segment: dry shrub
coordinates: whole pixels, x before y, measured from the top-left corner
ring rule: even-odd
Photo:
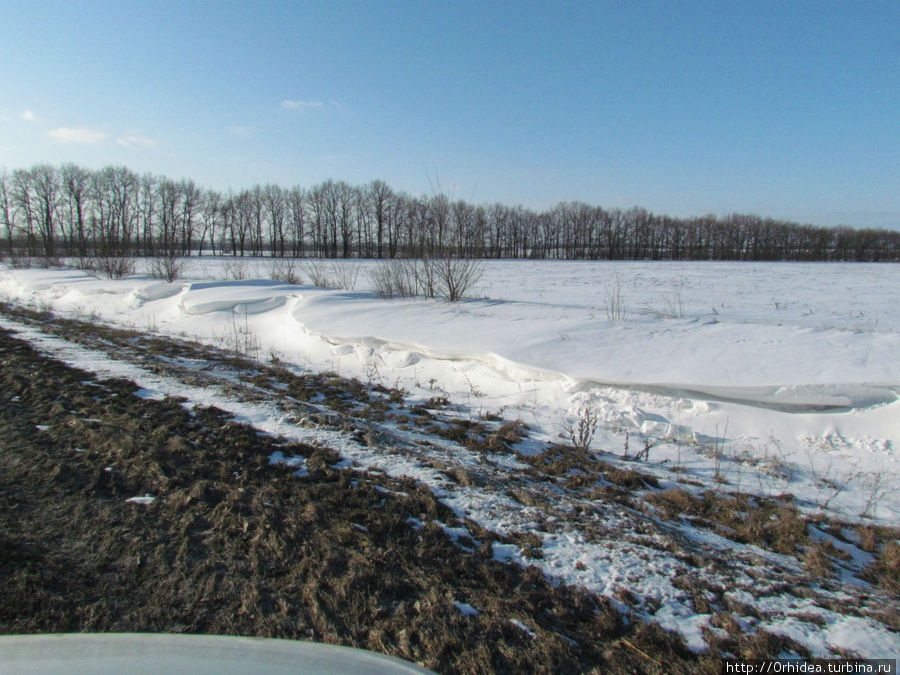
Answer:
[[[584,451],[588,451],[598,428],[600,424],[600,414],[591,400],[582,400],[573,419],[567,419],[563,425],[563,432],[560,436],[567,439],[573,447]]]
[[[34,260],[26,253],[19,251],[12,252],[9,257],[9,263],[12,268],[17,269],[28,269],[32,267]]]
[[[172,255],[165,255],[151,259],[149,266],[149,272],[152,277],[158,279],[163,279],[170,283],[174,281],[183,274],[186,263],[185,259]]]
[[[371,280],[379,296],[386,298],[423,295],[430,298],[436,297],[451,302],[460,301],[482,276],[482,264],[478,261],[469,259],[435,258],[385,260],[371,272]]]
[[[302,277],[296,259],[290,258],[280,258],[271,261],[269,265],[269,273],[272,280],[288,284],[295,285],[301,283]]]
[[[480,279],[484,270],[480,261],[469,259],[454,259],[446,257],[436,261],[438,284],[436,295],[442,299],[451,302],[461,301],[466,294]]]
[[[420,285],[416,268],[415,261],[410,259],[396,259],[385,261],[371,271],[371,280],[378,295],[384,298],[415,296],[420,293]]]
[[[344,262],[333,261],[330,266],[331,278],[336,288],[353,291],[355,288],[359,277],[360,269],[358,265],[345,260]]]
[[[128,276],[134,273],[135,269],[135,258],[127,256],[102,255],[94,258],[92,268],[111,279],[120,279]]]

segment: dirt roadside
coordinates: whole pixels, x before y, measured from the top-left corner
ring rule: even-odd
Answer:
[[[441,672],[677,672],[718,671],[713,656],[700,662],[676,639],[652,624],[626,623],[607,600],[546,581],[540,572],[494,561],[486,531],[466,551],[451,542],[441,525],[460,526],[454,514],[416,483],[333,466],[339,458],[329,449],[287,444],[232,421],[216,408],[186,410],[177,400],[142,400],[131,381],[102,380],[37,353],[28,344],[0,330],[0,633],[143,631],[248,635],[316,640],[371,649],[414,661]],[[268,463],[274,451],[305,457],[309,476],[297,477],[289,467]],[[127,500],[146,494],[154,498],[149,504]]]

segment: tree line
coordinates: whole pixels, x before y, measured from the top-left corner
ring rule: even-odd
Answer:
[[[579,202],[562,202],[544,211],[500,204],[473,204],[441,194],[417,197],[393,189],[380,179],[361,186],[331,179],[307,188],[267,184],[228,193],[200,187],[190,180],[138,173],[115,165],[93,171],[70,163],[56,167],[45,164],[0,173],[0,221],[5,242],[1,250],[13,259],[54,261],[63,258],[122,260],[139,256],[169,257],[207,254],[241,256],[361,258],[518,258],[581,260],[711,260],[900,262],[900,232],[881,229],[826,228],[742,214],[680,218],[654,214],[642,208],[608,209]]]

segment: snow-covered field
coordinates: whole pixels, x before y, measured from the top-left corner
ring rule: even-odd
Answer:
[[[423,299],[381,299],[373,293],[368,273],[375,261],[333,263],[360,270],[355,289],[336,290],[270,282],[270,260],[246,261],[237,281],[231,259],[191,259],[183,278],[172,285],[139,275],[120,281],[101,280],[74,269],[0,269],[0,298],[86,319],[92,316],[140,330],[189,337],[256,356],[406,389],[423,400],[442,395],[475,415],[489,412],[527,423],[533,434],[518,450],[535,451],[541,441],[565,437],[580,418],[597,420],[591,448],[622,456],[645,451],[642,470],[670,481],[676,473],[705,486],[727,485],[729,490],[769,496],[791,493],[809,513],[825,508],[832,518],[897,526],[900,521],[900,357],[900,316],[895,297],[900,285],[900,265],[707,263],[488,262],[470,300],[453,304]],[[599,547],[568,531],[543,535],[544,559],[539,563],[547,573],[612,596],[616,584],[628,582],[638,596],[655,596],[659,606],[647,616],[683,633],[691,646],[700,650],[709,615],[697,616],[669,580],[680,569],[678,560],[628,541]],[[897,635],[860,616],[844,616],[783,594],[755,599],[749,591],[757,581],[737,566],[726,586],[737,600],[781,617],[759,624],[803,642],[817,655],[836,646],[865,653],[866,643],[891,652],[900,645]],[[496,531],[522,529],[525,510],[494,495],[448,488],[433,472],[369,452],[340,447],[347,458],[396,474],[407,473],[436,489],[451,506]],[[234,410],[266,430],[291,436],[284,424],[264,424],[266,412]],[[792,618],[798,612],[817,613],[824,629]],[[129,372],[141,385],[167,393],[166,385]],[[764,561],[788,570],[793,563],[767,552]],[[507,557],[521,562],[521,555],[510,545]],[[725,546],[711,537],[703,545]]]
[[[265,359],[273,355],[302,366],[402,386],[428,399],[438,390],[475,409],[523,420],[546,438],[555,438],[585,410],[598,416],[600,425],[592,446],[618,454],[650,444],[649,462],[680,465],[705,478],[716,469],[708,455],[720,454],[719,473],[740,490],[768,495],[790,492],[811,505],[824,504],[848,519],[864,514],[887,524],[900,523],[900,402],[900,312],[895,295],[900,286],[900,267],[891,265],[710,263],[488,262],[470,300],[453,304],[423,299],[380,299],[373,293],[368,271],[377,263],[362,260],[339,263],[360,268],[353,291],[269,282],[270,260],[245,261],[242,280],[229,280],[233,260],[191,259],[183,279],[168,285],[143,275],[120,281],[98,279],[76,270],[4,270],[0,275],[0,296],[84,317],[91,315],[138,328],[189,336],[221,345],[243,343]]]

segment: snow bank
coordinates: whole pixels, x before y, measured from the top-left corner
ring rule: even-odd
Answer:
[[[790,491],[813,507],[826,502],[846,518],[865,514],[889,523],[900,521],[900,491],[883,488],[900,484],[900,358],[900,318],[891,289],[900,288],[900,266],[851,264],[488,262],[475,299],[452,304],[424,299],[379,299],[366,284],[371,261],[345,261],[362,268],[360,289],[349,291],[282,284],[266,279],[268,261],[245,261],[245,269],[257,279],[226,280],[226,259],[192,259],[183,282],[166,284],[144,276],[109,282],[75,270],[1,270],[0,297],[164,333],[181,334],[234,349],[252,347],[261,359],[271,355],[295,364],[404,387],[425,399],[439,393],[478,412],[501,410],[505,417],[518,417],[537,430],[537,438],[552,439],[587,405],[600,419],[594,447],[618,453],[646,442],[651,446],[650,463],[679,464],[701,478],[711,477],[709,454],[721,453],[727,480],[741,489],[770,494]],[[621,295],[625,320],[612,320],[604,299],[614,289]]]

